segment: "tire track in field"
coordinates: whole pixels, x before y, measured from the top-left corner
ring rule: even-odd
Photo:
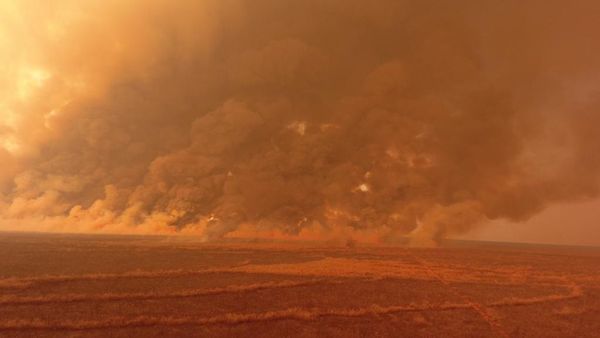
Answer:
[[[494,279],[496,284],[518,285],[525,283],[545,283],[554,282],[558,284],[562,282],[562,277],[552,275],[538,274],[520,269],[512,271],[485,269],[473,275],[467,267],[447,267],[429,264],[425,266],[422,261],[418,264],[398,264],[392,261],[367,261],[329,258],[300,264],[252,265],[247,262],[233,266],[221,268],[209,268],[193,270],[178,269],[174,270],[159,270],[149,271],[137,270],[119,273],[104,273],[77,275],[50,275],[30,277],[17,277],[0,279],[0,290],[15,289],[20,290],[32,288],[39,285],[84,281],[100,281],[134,279],[154,279],[174,277],[189,277],[222,273],[256,274],[300,275],[320,278],[325,277],[358,277],[367,275],[372,277],[389,278],[438,280],[439,274],[444,275],[445,280],[464,282],[488,282]],[[413,260],[417,258],[413,254]]]
[[[198,326],[221,325],[237,325],[247,323],[266,322],[284,320],[313,321],[329,317],[354,318],[408,312],[447,311],[474,308],[474,302],[468,300],[464,303],[422,304],[413,303],[406,305],[380,306],[375,304],[367,307],[334,309],[310,308],[295,307],[282,310],[257,313],[230,313],[209,317],[195,317],[191,316],[181,317],[146,316],[128,317],[115,317],[93,320],[71,320],[55,322],[38,319],[26,320],[21,319],[0,321],[0,331],[79,331],[105,329],[165,326]],[[575,298],[583,296],[578,286],[573,286],[570,293],[562,295],[552,295],[528,298],[510,298],[486,304],[478,304],[480,308],[493,307],[518,306],[558,301]],[[485,317],[485,321],[492,319]]]
[[[335,280],[318,279],[314,280],[268,282],[243,285],[234,285],[216,288],[194,289],[189,289],[181,291],[168,293],[145,292],[135,293],[113,293],[91,294],[53,294],[41,296],[20,296],[10,295],[0,296],[0,306],[15,305],[34,305],[67,303],[90,302],[104,302],[134,300],[149,300],[160,299],[189,298],[201,296],[248,292],[272,289],[289,288],[316,285],[329,285],[342,284],[348,282],[343,280]],[[578,298],[583,295],[582,288],[574,284],[568,286],[569,294],[555,294],[526,298],[510,297],[485,305],[488,307],[496,307],[526,305]],[[392,278],[366,278],[362,281],[376,281],[384,279],[394,279]],[[556,286],[554,283],[549,285]]]
[[[201,296],[250,292],[271,289],[300,287],[314,285],[340,284],[344,281],[328,280],[321,279],[317,280],[295,281],[286,281],[259,283],[244,285],[234,285],[216,288],[200,289],[190,289],[177,292],[165,293],[148,292],[134,293],[114,293],[92,294],[74,294],[34,296],[16,296],[12,295],[4,296],[0,296],[0,306],[13,305],[36,305],[86,302],[104,302],[134,300],[151,300],[158,299],[189,298]]]
[[[505,338],[511,338],[498,319],[493,316],[493,314],[488,311],[484,305],[473,301],[450,284],[443,276],[438,273],[424,260],[411,253],[413,259],[425,268],[429,274],[443,284],[456,296],[463,300],[471,308],[489,325],[491,329],[499,335]]]
[[[86,320],[51,322],[38,319],[32,320],[12,320],[0,321],[0,331],[53,330],[70,330],[75,331],[86,330],[164,326],[184,326],[189,325],[202,326],[223,324],[230,325],[259,322],[266,322],[284,320],[312,321],[328,317],[348,317],[348,318],[380,315],[404,312],[427,311],[440,311],[470,308],[471,304],[451,303],[437,305],[421,304],[413,304],[401,306],[385,306],[372,305],[368,307],[358,308],[336,309],[304,308],[291,308],[283,310],[258,313],[231,313],[210,317],[201,318],[189,316],[185,317],[144,316],[130,317],[116,317],[94,320]]]
[[[248,264],[247,260],[238,265],[224,268],[209,268],[193,270],[183,269],[149,271],[137,270],[120,273],[103,273],[76,275],[50,275],[30,277],[16,277],[0,279],[0,289],[27,289],[42,284],[50,284],[81,281],[99,281],[129,279],[153,279],[173,277],[184,277],[199,276],[207,274],[224,273],[245,273],[238,269]]]
[[[543,296],[524,298],[511,297],[505,298],[499,301],[493,302],[486,305],[488,307],[496,307],[517,306],[538,304],[542,303],[553,302],[571,299],[581,298],[583,295],[583,289],[578,285],[572,282],[568,281],[565,285],[561,285],[570,291],[566,294],[552,294]]]
[[[473,309],[498,333],[494,318],[486,313],[486,308],[528,305],[566,300],[581,297],[583,293],[581,288],[574,283],[569,285],[570,293],[527,298],[506,298],[502,300],[486,304],[480,304],[473,302],[450,286],[448,282],[444,282],[443,278],[439,277],[442,283],[449,286],[459,297],[464,299],[464,303],[422,304],[411,303],[406,305],[386,306],[373,305],[366,307],[339,309],[306,308],[296,307],[283,310],[255,313],[230,313],[209,317],[167,317],[147,316],[127,317],[123,316],[93,320],[85,320],[59,321],[55,322],[38,319],[23,320],[21,319],[0,321],[0,331],[55,330],[59,331],[64,330],[70,331],[161,326],[182,326],[191,325],[202,326],[223,324],[228,325],[234,325],[246,323],[287,320],[313,321],[327,317],[347,317],[345,318],[372,316],[405,312],[434,311],[444,311],[464,309]],[[3,305],[16,304],[29,304],[95,301],[132,300],[164,298],[191,297],[203,295],[250,292],[263,289],[294,287],[309,285],[345,283],[344,281],[326,280],[311,280],[307,281],[288,281],[263,283],[198,290],[189,290],[168,294],[137,293],[133,294],[73,295],[62,295],[45,298],[34,297],[6,300]]]

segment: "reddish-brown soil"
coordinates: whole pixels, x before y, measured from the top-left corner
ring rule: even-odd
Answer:
[[[394,246],[362,246],[348,247],[315,243],[237,243],[205,244],[182,238],[21,234],[0,233],[0,337],[184,337],[188,336],[327,337],[598,337],[600,330],[600,249],[477,243],[450,243],[444,248],[423,249]]]

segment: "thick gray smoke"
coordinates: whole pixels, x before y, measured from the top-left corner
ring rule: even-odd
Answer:
[[[292,236],[313,233],[388,238],[407,235],[424,244],[465,231],[490,219],[524,220],[553,203],[597,196],[600,164],[600,115],[598,43],[600,4],[596,1],[415,1],[384,0],[369,2],[349,0],[64,1],[44,5],[27,1],[0,5],[0,89],[0,161],[0,229],[138,233],[197,233],[207,239],[251,231]]]

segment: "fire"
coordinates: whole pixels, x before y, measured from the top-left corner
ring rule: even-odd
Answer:
[[[593,0],[582,0],[567,6],[544,2],[467,2],[446,7],[415,0],[405,7],[392,0],[369,3],[357,0],[309,2],[293,0],[292,11],[275,0],[191,1],[0,1],[0,230],[31,230],[134,233],[194,233],[210,241],[251,228],[277,236],[328,237],[328,232],[345,238],[419,234],[432,240],[466,233],[492,219],[524,221],[553,204],[595,198],[600,191],[600,146],[597,83],[600,71],[595,32],[600,31]]]

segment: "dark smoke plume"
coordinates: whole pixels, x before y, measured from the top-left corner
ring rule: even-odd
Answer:
[[[387,239],[409,235],[415,243],[428,244],[494,219],[525,220],[553,203],[596,197],[600,170],[599,53],[600,5],[597,1],[471,1],[383,0],[372,2],[348,0],[63,1],[42,4],[31,0],[0,5],[0,229],[135,233],[194,233],[213,240],[228,234],[261,233],[279,236],[349,237]]]

